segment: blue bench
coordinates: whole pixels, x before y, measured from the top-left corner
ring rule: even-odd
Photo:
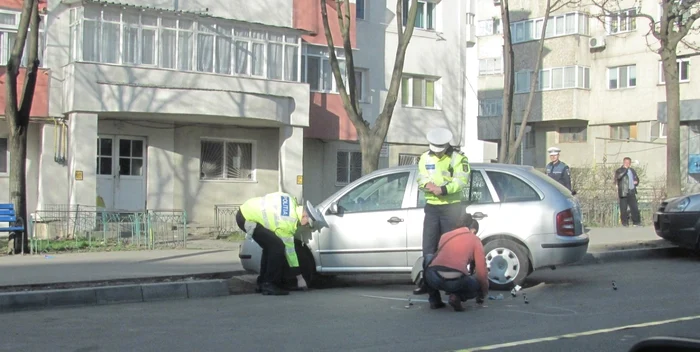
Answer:
[[[7,204],[0,204],[0,223],[6,222],[11,224],[7,227],[0,227],[0,232],[5,232],[24,231],[25,229],[22,218],[16,216],[14,205],[11,203]]]

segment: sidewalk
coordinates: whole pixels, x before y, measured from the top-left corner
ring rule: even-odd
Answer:
[[[39,255],[10,256],[0,257],[0,287],[80,282],[175,276],[215,273],[243,273],[238,254],[238,243],[213,240],[188,241],[188,249],[170,250],[103,252]],[[592,228],[588,233],[590,237],[589,254],[594,257],[607,252],[634,249],[667,248],[673,246],[656,236],[653,227],[629,228]]]

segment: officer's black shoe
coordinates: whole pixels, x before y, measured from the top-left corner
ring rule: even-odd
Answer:
[[[443,308],[447,305],[444,302],[440,301],[438,302],[430,302],[430,309],[438,309]]]
[[[262,295],[289,295],[289,291],[284,290],[271,283],[263,283],[261,287],[261,291]]]

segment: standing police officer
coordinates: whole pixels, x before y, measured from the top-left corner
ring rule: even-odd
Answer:
[[[551,162],[547,164],[546,169],[546,174],[561,184],[565,187],[570,191],[572,190],[571,183],[570,170],[569,166],[565,163],[559,160],[560,149],[556,147],[550,147],[548,150]]]
[[[422,245],[423,249],[424,266],[429,263],[437,248],[441,235],[455,229],[460,215],[465,209],[462,204],[462,192],[469,182],[470,167],[467,157],[458,151],[449,144],[453,137],[452,133],[448,130],[443,128],[436,128],[429,131],[426,136],[429,143],[429,151],[422,154],[419,160],[419,174],[418,181],[419,189],[424,192],[426,203],[424,210],[423,237]],[[414,290],[413,294],[422,294],[427,293],[427,286],[424,284]]]
[[[260,274],[258,278],[258,288],[263,295],[286,295],[290,293],[280,287],[283,274],[285,257],[292,271],[296,275],[298,288],[306,289],[307,285],[301,274],[298,258],[294,243],[294,236],[299,225],[303,226],[307,225],[317,229],[327,226],[322,215],[307,201],[305,206],[297,205],[296,199],[287,193],[275,192],[264,196],[250,199],[242,204],[236,216],[237,225],[262,248],[262,254],[260,266]]]

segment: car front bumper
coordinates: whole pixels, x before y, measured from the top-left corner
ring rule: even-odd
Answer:
[[[653,221],[656,234],[660,237],[679,246],[696,250],[700,249],[699,240],[700,242],[700,212],[680,212],[676,213],[662,212],[656,212],[653,216]]]

